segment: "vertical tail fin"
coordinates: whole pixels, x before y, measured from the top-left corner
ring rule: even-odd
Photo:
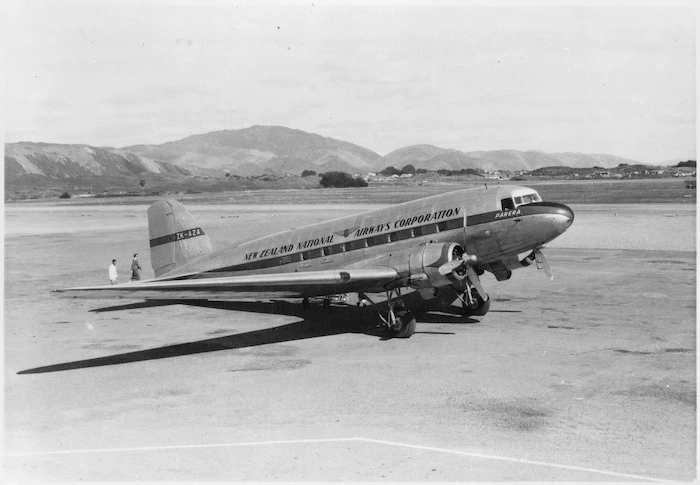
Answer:
[[[161,200],[151,205],[148,210],[149,235],[152,265],[156,278],[171,271],[196,258],[212,252],[212,245],[208,237],[182,204],[174,200]]]

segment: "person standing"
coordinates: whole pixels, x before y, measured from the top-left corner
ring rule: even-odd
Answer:
[[[116,259],[113,259],[111,264],[109,267],[109,276],[110,284],[115,284],[117,283],[118,275],[116,265]]]
[[[138,253],[134,253],[133,258],[131,265],[131,269],[132,273],[131,277],[131,281],[135,281],[140,280],[140,272],[141,268],[138,259]]]

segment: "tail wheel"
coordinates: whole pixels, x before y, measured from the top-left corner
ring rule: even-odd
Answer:
[[[414,316],[410,311],[403,309],[396,311],[395,316],[396,324],[388,327],[388,331],[391,337],[396,338],[409,338],[415,332],[416,326],[416,320]]]

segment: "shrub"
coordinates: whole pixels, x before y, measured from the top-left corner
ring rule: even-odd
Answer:
[[[301,177],[304,177],[317,175],[317,172],[310,170],[303,170],[302,174],[301,172]]]
[[[399,170],[392,166],[389,166],[380,172],[381,174],[386,176],[397,175],[401,175],[403,172]]]
[[[338,188],[349,187],[366,187],[369,185],[364,180],[352,177],[352,176],[344,172],[337,172],[333,171],[322,174],[320,182],[321,186],[325,188],[334,187]]]
[[[59,195],[59,198],[64,199],[72,198],[71,197],[71,195],[66,191]]]

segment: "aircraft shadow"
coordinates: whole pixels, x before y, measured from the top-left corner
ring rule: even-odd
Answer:
[[[122,364],[177,357],[226,350],[230,350],[349,333],[363,334],[389,341],[386,330],[376,325],[376,307],[360,307],[348,305],[334,305],[326,309],[314,304],[308,310],[299,303],[277,300],[270,302],[167,300],[159,300],[134,303],[91,310],[97,312],[115,311],[178,304],[223,310],[285,315],[299,317],[300,321],[275,327],[180,344],[52,365],[19,371],[19,375],[46,373]],[[444,313],[437,314],[427,313],[417,320],[422,323],[449,323],[454,324],[477,323],[477,321],[454,314]],[[419,331],[415,334],[452,334],[448,332]]]

